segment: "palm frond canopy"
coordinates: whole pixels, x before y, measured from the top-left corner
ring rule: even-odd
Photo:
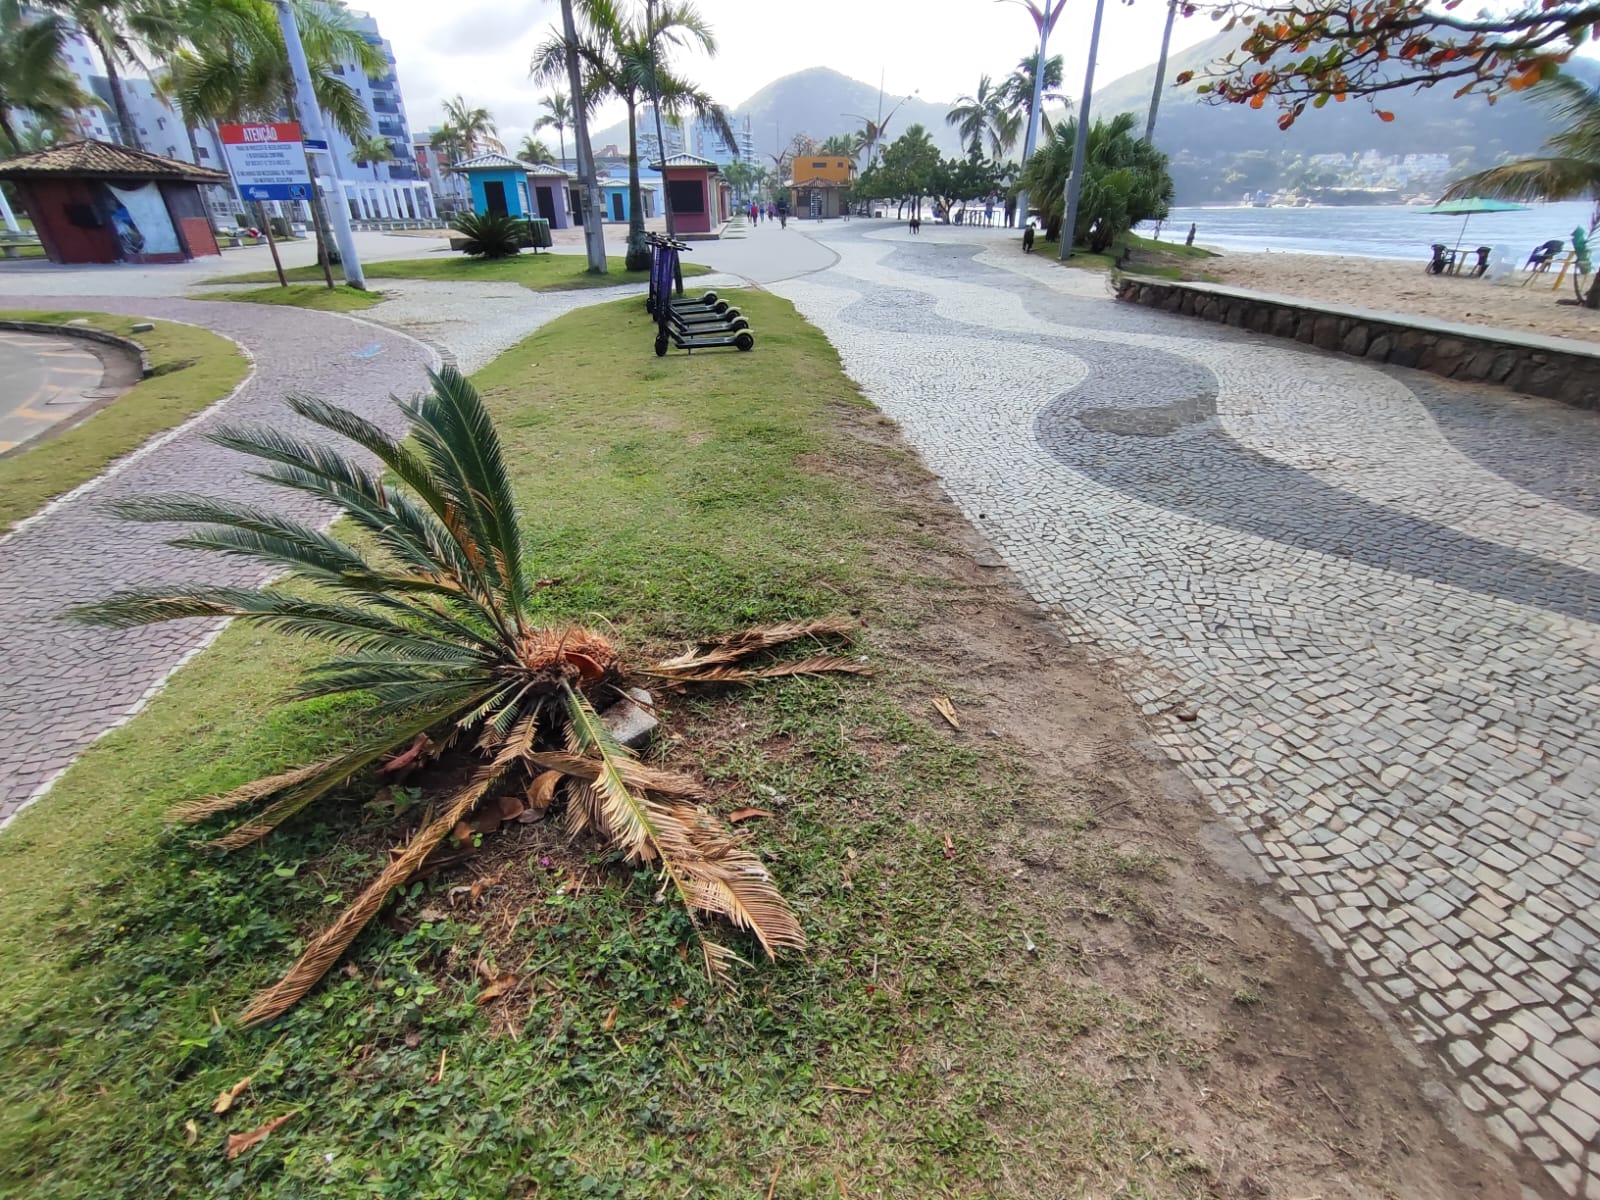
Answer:
[[[1600,200],[1600,88],[1591,88],[1573,75],[1559,74],[1533,88],[1531,94],[1563,128],[1546,140],[1545,154],[1495,166],[1451,182],[1442,199],[1447,201],[1476,196],[1515,201],[1563,200],[1584,197]]]
[[[187,526],[173,545],[242,558],[288,573],[285,583],[254,588],[182,584],[122,591],[71,613],[79,620],[119,628],[190,618],[235,618],[329,642],[338,653],[303,673],[300,697],[362,694],[376,705],[367,726],[382,731],[346,753],[253,782],[228,794],[182,806],[175,816],[196,821],[250,806],[256,812],[216,841],[223,849],[252,844],[360,771],[408,746],[470,745],[487,760],[344,915],[310,945],[294,968],[245,1012],[246,1020],[268,1020],[299,1000],[458,821],[497,790],[554,772],[565,782],[568,820],[576,832],[592,827],[632,861],[657,865],[696,923],[708,969],[722,975],[734,956],[701,930],[702,915],[720,916],[751,932],[768,953],[804,945],[799,925],[760,864],[718,820],[691,803],[701,792],[695,781],[638,764],[607,732],[595,709],[621,694],[627,673],[610,639],[582,627],[550,627],[533,621],[536,573],[527,561],[515,498],[498,435],[479,394],[459,373],[448,369],[430,375],[431,390],[399,404],[410,430],[398,439],[362,416],[319,399],[294,396],[288,405],[299,418],[358,447],[377,467],[275,426],[226,427],[212,440],[259,461],[258,478],[321,499],[341,512],[374,548],[364,552],[331,534],[253,504],[182,494],[124,500],[111,507],[127,519]],[[823,654],[764,668],[739,665],[743,659],[792,640],[838,635],[846,626],[816,621],[749,632],[641,672],[664,687],[863,669],[859,662]]]

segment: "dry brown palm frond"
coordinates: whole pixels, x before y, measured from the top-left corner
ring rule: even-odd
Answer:
[[[677,800],[663,800],[628,786],[624,772],[630,753],[611,738],[584,697],[569,689],[569,744],[581,745],[593,755],[599,770],[583,801],[590,809],[584,819],[597,825],[624,855],[635,862],[660,861],[661,869],[694,917],[701,912],[726,918],[737,927],[752,932],[770,958],[783,948],[803,949],[807,941],[797,919],[757,857],[745,848],[740,838],[709,811]],[[725,977],[729,952],[712,942],[709,950],[697,918],[694,923],[712,976]]]
[[[694,683],[737,683],[778,677],[832,673],[872,674],[871,667],[856,660],[830,655],[822,655],[757,668],[723,665],[647,669],[637,673],[647,677],[665,680],[671,685]]]
[[[241,1024],[252,1025],[276,1018],[295,1004],[322,978],[382,907],[391,892],[409,880],[426,858],[525,754],[537,730],[531,718],[515,729],[494,761],[477,772],[465,787],[458,791],[434,821],[419,831],[399,857],[395,858],[330,927],[316,937],[280,981],[256,996],[240,1016]]]
[[[247,783],[223,795],[182,802],[168,810],[168,820],[190,824],[273,797],[280,798],[251,824],[265,824],[261,833],[238,842],[239,846],[257,840],[287,817],[402,744],[459,715],[460,706],[431,711],[394,730],[377,741],[351,751]],[[454,730],[440,745],[441,750],[454,736]],[[220,846],[233,838],[231,834],[215,843]]]
[[[845,636],[855,631],[857,622],[846,618],[829,618],[820,620],[788,622],[756,627],[702,643],[702,648],[656,664],[651,670],[656,672],[678,668],[687,668],[736,662],[753,654],[806,637]]]
[[[700,800],[709,800],[709,794],[700,782],[687,776],[651,767],[628,756],[615,764],[627,786],[665,795]],[[541,769],[555,771],[578,780],[593,783],[599,776],[603,765],[596,758],[582,753],[550,751],[529,753],[527,762]]]
[[[166,814],[167,820],[189,824],[197,823],[210,817],[253,803],[310,779],[338,762],[339,758],[335,757],[253,781],[222,795],[209,796],[181,802],[171,807]]]

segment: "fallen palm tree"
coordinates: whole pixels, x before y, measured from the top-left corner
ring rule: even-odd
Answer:
[[[213,441],[267,462],[259,477],[332,503],[377,545],[370,556],[327,533],[252,505],[186,494],[124,500],[111,506],[122,518],[191,526],[171,544],[263,561],[316,588],[311,597],[274,585],[254,589],[191,585],[123,591],[71,612],[79,620],[116,627],[220,615],[328,641],[341,653],[305,671],[299,697],[360,693],[378,702],[370,720],[385,731],[345,753],[178,806],[172,816],[187,823],[248,809],[248,817],[213,842],[226,851],[255,843],[300,811],[367,768],[419,763],[453,745],[468,749],[480,763],[346,911],[311,943],[282,980],[255,998],[241,1017],[250,1024],[278,1017],[308,992],[401,886],[467,817],[513,791],[543,809],[559,801],[573,836],[592,831],[631,862],[653,866],[687,907],[710,975],[724,979],[735,953],[707,935],[702,917],[717,916],[752,934],[768,956],[806,944],[799,923],[760,862],[729,827],[700,804],[708,798],[696,780],[641,763],[608,729],[599,712],[641,680],[666,688],[864,669],[857,661],[829,653],[755,666],[751,658],[797,640],[841,636],[852,626],[842,621],[795,622],[744,631],[647,667],[630,668],[608,638],[584,626],[552,627],[534,622],[532,596],[538,585],[522,555],[521,529],[497,433],[475,389],[455,370],[431,374],[432,391],[400,405],[410,424],[410,438],[399,441],[356,413],[306,396],[289,400],[293,412],[376,456],[380,472],[318,443],[265,427],[219,429]]]

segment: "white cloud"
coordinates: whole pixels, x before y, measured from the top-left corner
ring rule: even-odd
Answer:
[[[1036,34],[1023,9],[991,0],[927,0],[895,5],[878,0],[807,0],[781,5],[761,0],[699,0],[698,6],[720,43],[715,58],[685,57],[681,64],[722,102],[736,106],[773,79],[814,66],[826,66],[872,84],[882,79],[888,95],[903,95],[917,89],[925,99],[952,98],[975,89],[980,73],[1001,76],[1032,49]],[[419,131],[439,122],[443,100],[458,93],[491,109],[507,141],[515,141],[537,119],[540,89],[526,75],[533,48],[560,20],[555,0],[525,0],[508,8],[485,4],[448,8],[430,0],[376,0],[368,7],[393,45],[410,118]],[[1103,83],[1155,60],[1167,5],[1162,0],[1106,1],[1096,78]],[[1052,38],[1051,52],[1065,55],[1066,90],[1075,96],[1081,88],[1092,5],[1089,0],[1071,0]],[[1174,46],[1194,44],[1217,31],[1209,20],[1179,21]],[[615,105],[599,114],[600,126],[618,120],[621,114]]]

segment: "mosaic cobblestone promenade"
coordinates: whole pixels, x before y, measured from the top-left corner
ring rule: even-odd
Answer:
[[[1168,752],[1356,980],[1431,1054],[1465,1106],[1507,1147],[1537,1156],[1563,1194],[1600,1198],[1600,737],[1600,421],[1591,413],[1317,353],[1296,345],[1110,302],[1103,279],[1020,253],[1016,241],[971,231],[853,224],[820,235],[840,259],[831,269],[771,285],[826,331],[866,394],[900,425],[954,499],[1069,636],[1112,664]]]
[[[396,431],[405,423],[388,398],[420,389],[434,354],[419,342],[381,327],[289,308],[98,296],[77,302],[79,307],[189,322],[216,330],[243,346],[254,359],[253,373],[233,396],[125,459],[105,477],[66,497],[0,540],[0,622],[4,686],[0,694],[0,825],[51,782],[94,738],[129,716],[184,658],[206,643],[219,626],[192,620],[122,632],[61,621],[62,609],[122,587],[198,578],[217,583],[246,584],[261,580],[260,567],[165,545],[173,530],[116,521],[103,513],[101,502],[150,491],[191,491],[271,504],[302,519],[326,516],[310,498],[299,500],[248,475],[248,459],[205,441],[205,432],[224,422],[260,422],[310,432],[281,402],[292,391],[314,392],[354,408]],[[60,309],[61,299],[5,295],[6,308]]]

